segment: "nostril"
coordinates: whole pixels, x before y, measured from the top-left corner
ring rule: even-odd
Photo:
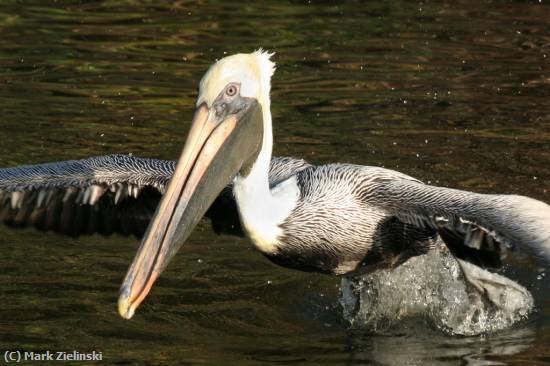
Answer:
[[[221,117],[227,108],[227,104],[225,103],[218,103],[220,104],[215,104],[214,108],[215,108],[216,113],[217,117]]]

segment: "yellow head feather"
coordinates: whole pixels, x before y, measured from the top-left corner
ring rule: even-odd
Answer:
[[[213,65],[209,69],[200,82],[199,95],[197,102],[197,106],[205,102],[209,107],[223,89],[230,83],[241,83],[241,95],[245,97],[252,97],[258,99],[260,102],[269,103],[270,82],[275,69],[275,63],[270,60],[273,54],[260,49],[249,54],[237,54],[226,57],[218,61]]]

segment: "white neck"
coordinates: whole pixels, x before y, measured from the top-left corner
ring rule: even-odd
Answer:
[[[288,216],[294,207],[299,196],[299,192],[294,177],[279,184],[271,190],[269,186],[269,172],[271,160],[273,142],[272,129],[272,122],[270,108],[269,95],[259,98],[262,106],[263,120],[263,138],[262,147],[257,159],[246,178],[238,174],[234,181],[234,193],[243,227],[245,231],[258,249],[265,253],[276,253],[278,241],[282,233],[280,225]]]

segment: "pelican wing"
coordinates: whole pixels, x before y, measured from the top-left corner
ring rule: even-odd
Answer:
[[[8,225],[17,227],[32,226],[44,231],[54,231],[64,234],[74,236],[97,233],[108,235],[115,233],[126,235],[142,236],[171,177],[175,168],[175,161],[139,158],[127,155],[110,155],[77,160],[0,169],[0,220]],[[232,193],[232,187],[228,185],[220,195],[207,214],[213,221],[213,225],[217,232],[237,234],[241,233],[237,210]],[[308,166],[306,162],[299,159],[274,157],[271,164],[270,179],[275,183]]]
[[[542,259],[550,264],[550,206],[542,202],[526,197],[515,195],[480,194],[454,189],[430,186],[414,180],[404,179],[397,179],[376,185],[374,197],[400,220],[418,227],[429,227],[437,229],[444,240],[454,254],[461,258],[482,264],[498,264],[504,248],[515,249]]]
[[[114,233],[141,236],[156,207],[162,193],[174,169],[174,162],[161,160],[138,158],[126,155],[110,155],[85,159],[11,168],[0,169],[0,219],[9,225],[19,227],[31,225],[41,230],[50,230],[73,236],[98,232],[107,235]]]

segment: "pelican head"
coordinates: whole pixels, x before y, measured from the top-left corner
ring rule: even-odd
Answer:
[[[119,314],[125,318],[131,318],[139,305],[147,295],[155,281],[221,191],[237,175],[248,175],[262,150],[271,150],[271,146],[265,146],[271,135],[271,122],[269,101],[270,79],[274,71],[274,63],[270,61],[271,54],[259,50],[250,54],[237,54],[221,59],[212,66],[201,80],[195,113],[185,146],[177,164],[174,174],[147,230],[137,253],[121,287],[118,303]]]

